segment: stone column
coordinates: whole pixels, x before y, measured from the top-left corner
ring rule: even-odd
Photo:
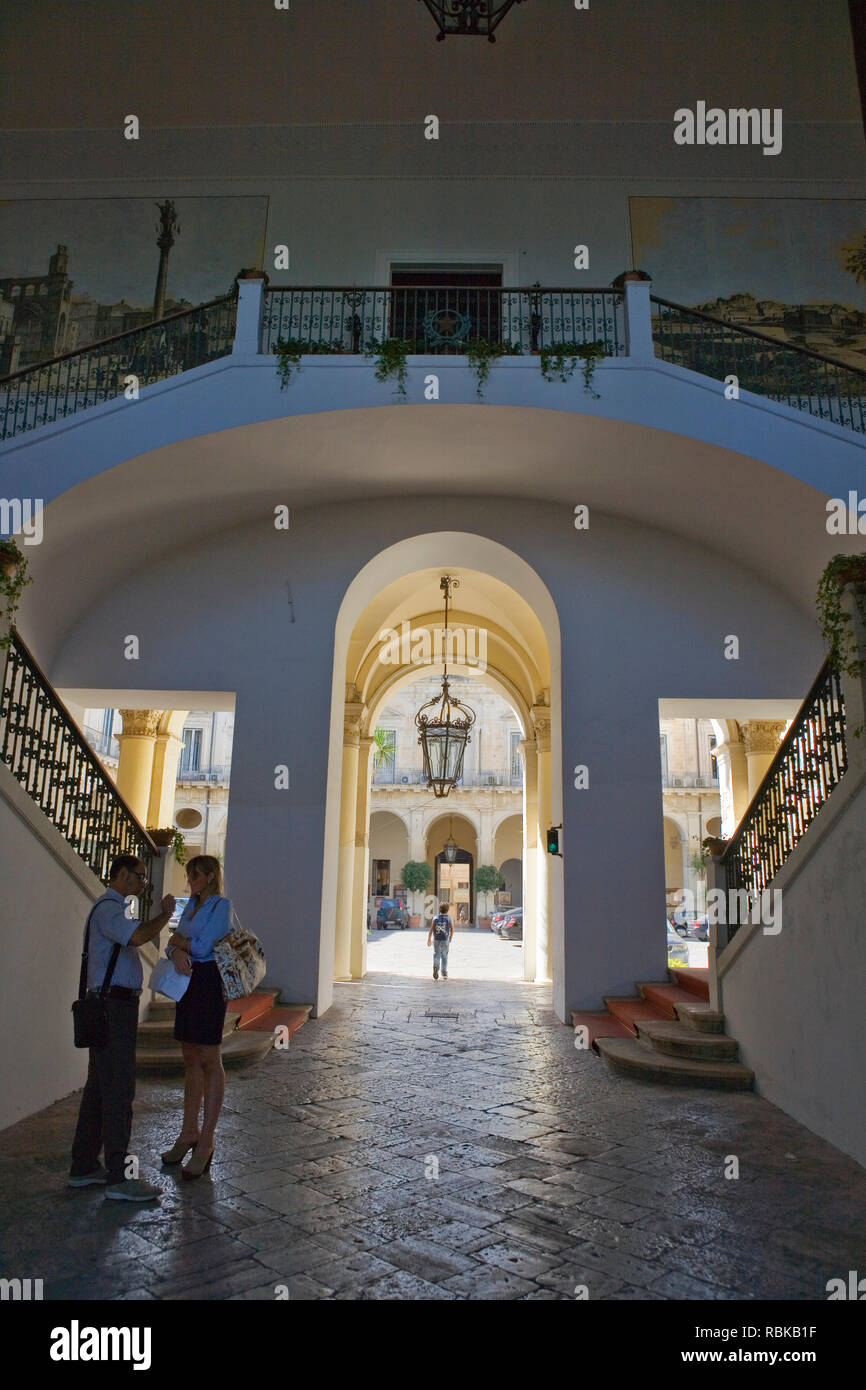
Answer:
[[[717,745],[714,751],[719,769],[720,795],[722,818],[722,834],[729,839],[749,804],[749,783],[745,749],[741,741],[729,739]]]
[[[163,714],[155,740],[151,786],[146,826],[158,829],[167,828],[173,824],[178,765],[184,742],[179,735],[189,711],[172,711],[167,717]]]
[[[368,735],[361,735],[359,739],[356,800],[355,845],[352,916],[351,923],[350,966],[352,978],[363,978],[366,972],[367,944],[366,917],[367,907],[367,886],[369,870],[369,828],[371,785],[371,751],[376,739]]]
[[[163,711],[119,709],[123,724],[123,731],[117,736],[120,750],[116,778],[118,793],[142,824],[146,823],[149,811],[157,729]]]
[[[551,905],[551,891],[548,855],[546,851],[546,831],[551,821],[550,711],[549,706],[535,705],[532,709],[538,765],[537,808],[537,841],[536,890],[537,912],[536,937],[536,980],[548,980],[552,978]]]
[[[238,301],[234,341],[232,351],[233,355],[253,356],[259,354],[260,328],[264,302],[264,290],[268,282],[268,277],[265,273],[252,271],[246,273],[244,277],[238,279]]]
[[[357,804],[357,787],[360,731],[367,708],[360,702],[348,699],[344,708],[344,734],[340,810],[340,832],[336,916],[335,955],[335,979],[351,979],[351,928],[353,900]]]
[[[537,945],[537,902],[536,898],[538,845],[538,760],[535,740],[522,740],[519,746],[524,762],[523,793],[523,819],[524,835],[523,858],[524,881],[523,886],[524,978],[530,981],[536,979]]]
[[[740,724],[747,765],[749,798],[751,802],[778,748],[781,735],[787,722],[783,720],[751,720]]]

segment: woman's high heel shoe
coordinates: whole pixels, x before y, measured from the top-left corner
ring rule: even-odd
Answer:
[[[161,1154],[161,1160],[164,1165],[171,1165],[181,1163],[189,1151],[194,1149],[199,1139],[188,1141],[180,1138],[171,1149]]]
[[[214,1148],[210,1152],[205,1158],[192,1158],[187,1165],[182,1168],[181,1175],[183,1179],[193,1179],[201,1177],[209,1168],[214,1154]]]

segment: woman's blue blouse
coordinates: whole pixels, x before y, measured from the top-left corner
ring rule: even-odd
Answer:
[[[214,943],[226,936],[232,928],[232,907],[230,899],[219,896],[212,896],[205,901],[195,916],[191,916],[197,900],[194,896],[189,899],[176,928],[178,934],[191,939],[190,953],[192,961],[205,962],[214,960]]]

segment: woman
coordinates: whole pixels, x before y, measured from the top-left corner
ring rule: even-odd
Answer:
[[[226,1009],[220,974],[214,958],[214,945],[231,931],[232,907],[229,899],[221,895],[222,879],[220,863],[212,856],[200,855],[189,860],[186,870],[190,896],[176,930],[167,944],[167,953],[180,973],[191,976],[189,986],[176,1007],[174,1038],[182,1044],[185,1067],[184,1114],[181,1134],[173,1148],[161,1155],[164,1165],[177,1164],[193,1149],[193,1157],[182,1170],[183,1179],[199,1178],[210,1165],[214,1149],[214,1136],[223,1101],[225,1084],[221,1048]],[[204,1104],[204,1120],[200,1129],[198,1118]]]

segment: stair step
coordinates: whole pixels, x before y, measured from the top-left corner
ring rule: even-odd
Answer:
[[[231,1001],[230,1007],[240,1015],[239,1028],[246,1028],[253,1019],[262,1015],[275,1007],[279,998],[280,990],[260,990],[244,998]]]
[[[701,1000],[707,1002],[709,1001],[709,972],[707,968],[689,967],[675,967],[668,970],[671,981],[684,990],[691,993]]]
[[[637,988],[639,993],[644,1000],[655,1006],[659,1012],[656,1016],[662,1016],[671,1020],[676,1020],[676,1012],[675,1007],[677,1003],[695,1003],[695,993],[666,982],[637,982]]]
[[[238,1027],[245,1032],[257,1031],[273,1033],[277,1027],[286,1027],[289,1038],[307,1022],[312,1012],[312,1005],[286,1005],[268,1009],[265,1013],[257,1013],[249,1022],[240,1021]]]
[[[637,1039],[616,1037],[600,1037],[597,1044],[598,1051],[616,1071],[636,1077],[678,1085],[692,1085],[709,1089],[746,1090],[752,1088],[754,1079],[752,1071],[739,1062],[701,1061],[662,1054]]]
[[[676,1014],[680,1022],[700,1032],[707,1033],[724,1033],[724,1015],[711,1009],[709,1003],[696,1002],[682,1002],[675,1004]]]
[[[668,1055],[703,1061],[738,1061],[738,1045],[736,1040],[719,1033],[703,1033],[688,1025],[677,1021],[640,1020],[637,1024],[638,1038],[648,1042],[656,1051]]]
[[[273,1048],[273,1034],[250,1030],[236,1030],[223,1042],[222,1051],[223,1064],[227,1067],[237,1067],[253,1063],[266,1056]],[[153,1073],[182,1075],[184,1068],[180,1043],[174,1043],[153,1049],[136,1050],[136,1072],[141,1075]]]
[[[611,997],[605,996],[603,1000],[611,1015],[625,1026],[630,1036],[635,1037],[636,1033],[635,1023],[639,1019],[659,1019],[667,1017],[667,1013],[658,1007],[655,1003],[644,998],[628,997]]]
[[[593,1048],[597,1037],[617,1036],[634,1037],[634,1032],[623,1023],[608,1012],[578,1011],[571,1011],[572,1024],[575,1029],[580,1026],[586,1027],[588,1031],[589,1048]]]
[[[138,1046],[150,1047],[165,1041],[173,1041],[173,1033],[175,1020],[173,1011],[171,1016],[165,1019],[149,1020],[138,1025]],[[236,1030],[239,1024],[240,1015],[233,1010],[226,1013],[223,1034],[224,1038]]]

